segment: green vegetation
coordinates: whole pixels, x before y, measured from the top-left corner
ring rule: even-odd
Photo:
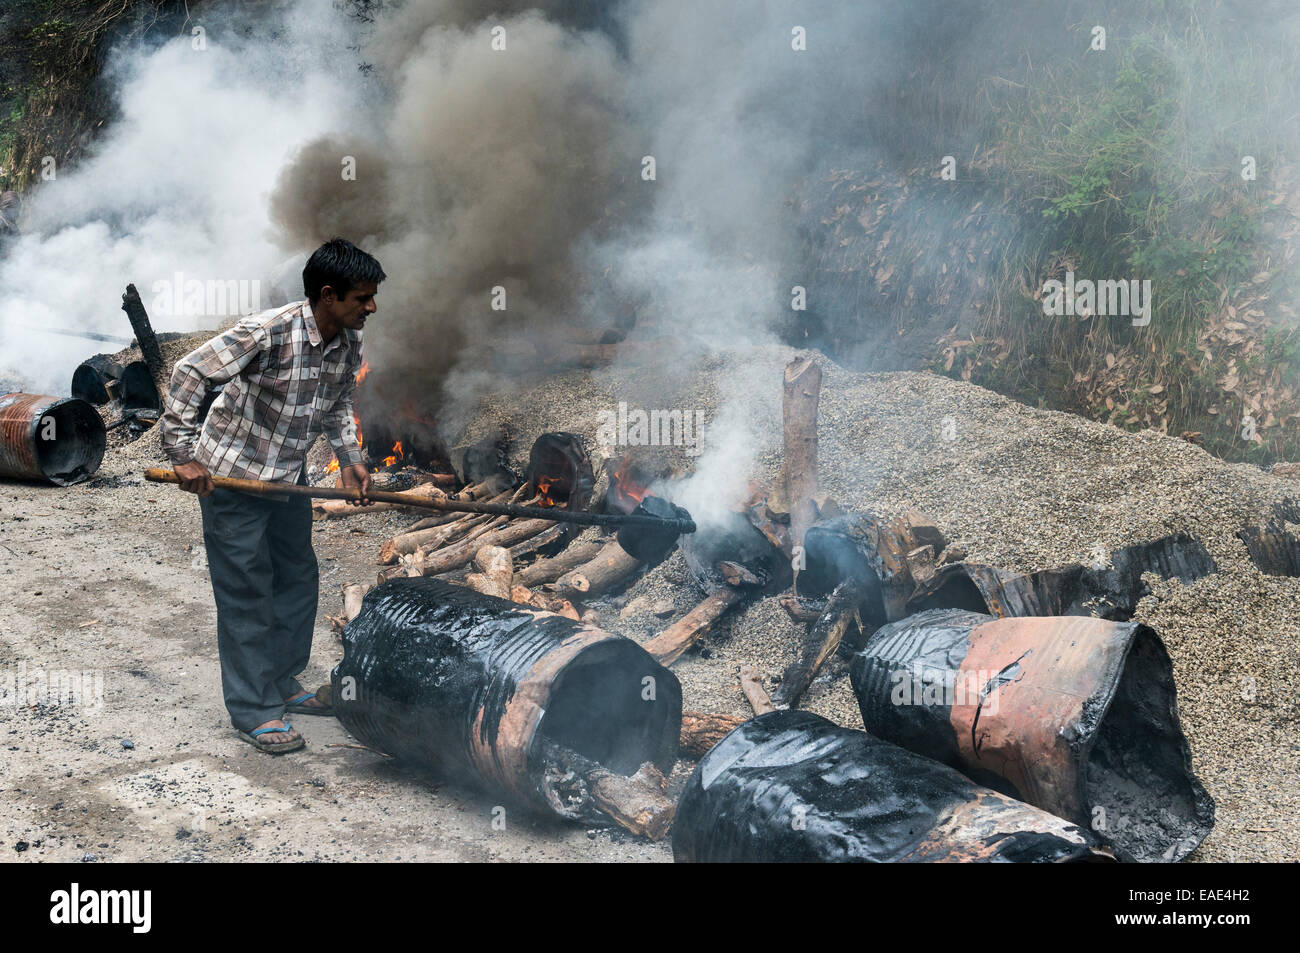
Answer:
[[[185,13],[184,0],[6,0],[0,11],[0,187],[22,190],[40,178],[42,158],[50,155],[60,164],[76,155],[89,141],[92,131],[109,117],[111,106],[99,81],[104,56],[111,40],[138,35]]]
[[[1025,217],[1039,219],[1008,252],[1002,291],[977,338],[1009,342],[1004,360],[976,359],[962,376],[1032,402],[1084,413],[1126,427],[1198,432],[1211,451],[1234,460],[1300,459],[1300,433],[1289,413],[1300,412],[1300,342],[1287,301],[1291,281],[1277,264],[1291,257],[1278,208],[1300,185],[1280,175],[1296,142],[1295,125],[1276,125],[1300,75],[1289,52],[1255,46],[1241,35],[1204,26],[1189,3],[1169,3],[1148,31],[1062,68],[1030,70],[1021,97],[1003,112],[991,175]],[[1039,299],[1044,280],[1063,280],[1068,270],[1078,279],[1150,279],[1153,303],[1150,326],[1136,327],[1121,317],[1045,316]],[[1244,155],[1253,156],[1257,178],[1248,181],[1241,175]],[[1244,415],[1254,418],[1258,440],[1242,439]]]

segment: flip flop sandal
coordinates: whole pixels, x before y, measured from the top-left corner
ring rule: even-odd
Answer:
[[[273,742],[261,740],[259,736],[264,734],[285,732],[293,727],[288,720],[284,720],[285,728],[264,728],[249,732],[239,731],[238,736],[259,750],[267,753],[278,754],[299,750],[305,746],[305,739],[301,737],[285,742]]]
[[[286,713],[309,715],[332,716],[334,711],[331,705],[325,704],[321,707],[307,707],[300,704],[308,699],[317,698],[317,693],[309,692],[298,697],[292,702],[286,702]]]

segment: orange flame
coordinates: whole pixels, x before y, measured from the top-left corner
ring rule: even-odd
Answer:
[[[540,498],[536,501],[536,505],[543,507],[553,507],[559,505],[559,501],[553,497],[551,491],[556,482],[554,478],[542,475],[538,477],[536,483],[537,492]]]
[[[401,440],[397,440],[393,447],[393,454],[384,458],[382,462],[384,466],[391,466],[397,463],[399,459],[404,459],[404,454]]]
[[[355,378],[355,384],[360,385],[368,375],[370,370],[370,365],[368,361],[364,361]]]
[[[632,459],[630,454],[624,457],[619,463],[613,474],[615,483],[619,492],[631,498],[639,504],[647,494],[648,488],[636,482],[632,475]]]

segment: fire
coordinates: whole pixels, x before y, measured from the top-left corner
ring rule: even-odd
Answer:
[[[614,473],[614,479],[620,492],[634,500],[639,504],[644,498],[648,491],[646,487],[637,483],[632,474],[632,461],[630,454],[622,459]]]
[[[402,442],[398,439],[393,446],[393,454],[384,458],[382,462],[384,466],[391,466],[397,463],[400,459],[404,459],[405,455],[403,451]]]
[[[355,377],[355,384],[360,385],[369,373],[371,364],[365,360]],[[353,418],[356,426],[358,447],[363,446],[363,435],[360,416],[354,412]],[[331,460],[326,469],[327,474],[337,473],[340,468],[336,457]],[[400,441],[394,448],[396,452],[400,454]],[[388,458],[384,463],[395,462],[395,458]]]
[[[551,491],[557,481],[553,478],[545,475],[538,477],[536,482],[538,496],[537,505],[543,507],[553,507],[558,505],[558,501],[552,496]]]

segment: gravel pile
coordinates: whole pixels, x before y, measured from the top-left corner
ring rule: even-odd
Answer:
[[[921,508],[976,561],[1021,571],[1102,559],[1114,549],[1184,530],[1205,544],[1219,571],[1189,585],[1149,577],[1153,592],[1140,603],[1136,618],[1160,632],[1174,660],[1181,715],[1199,774],[1218,804],[1218,826],[1196,856],[1205,860],[1292,859],[1300,855],[1300,732],[1296,728],[1300,673],[1300,579],[1263,575],[1249,559],[1236,531],[1271,517],[1274,505],[1300,496],[1300,484],[1249,465],[1224,463],[1188,442],[1148,432],[1135,435],[1072,415],[1031,408],[972,385],[922,373],[858,374],[819,358],[823,371],[819,429],[821,487],[847,509],[886,515]],[[602,456],[624,450],[595,445],[602,412],[628,407],[702,409],[708,423],[699,457],[680,447],[643,448],[678,475],[697,473],[692,500],[733,494],[745,478],[772,481],[780,464],[780,380],[792,350],[773,346],[710,358],[667,379],[658,367],[558,374],[532,388],[485,398],[460,440],[473,441],[502,426],[514,439],[511,460],[522,468],[533,436],[550,429],[583,433]],[[736,666],[747,661],[771,677],[795,657],[802,631],[768,598],[728,617],[676,667],[689,709],[749,715],[735,678]],[[678,552],[600,610],[602,625],[642,641],[674,621],[699,599]],[[847,726],[862,727],[844,666],[835,661],[812,688],[803,706]],[[677,608],[669,617],[654,613],[666,599]]]

